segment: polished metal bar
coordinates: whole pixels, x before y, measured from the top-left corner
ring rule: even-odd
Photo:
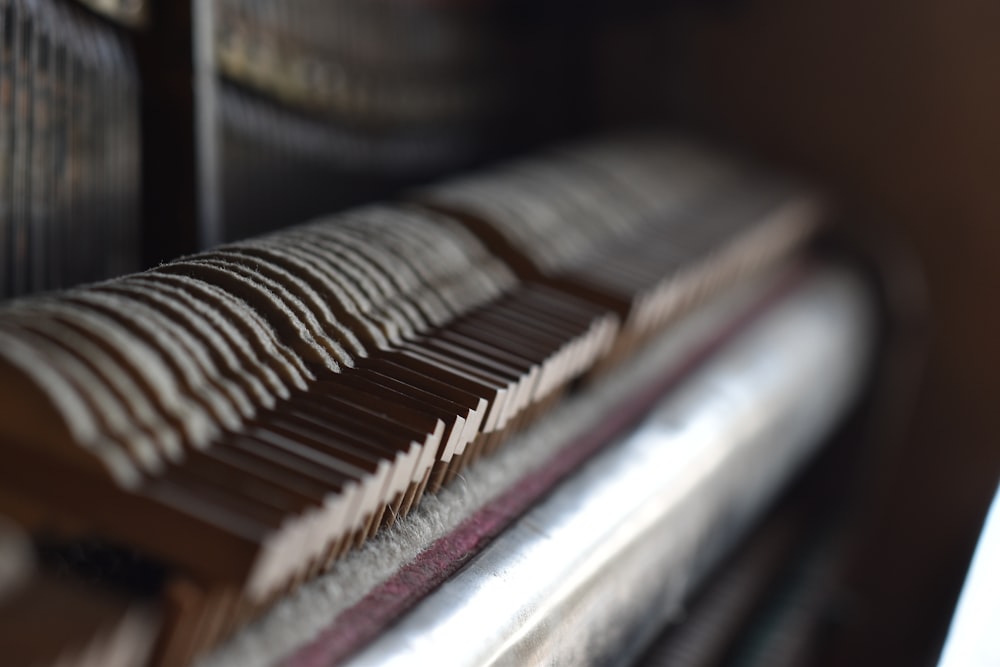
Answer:
[[[951,624],[937,667],[988,667],[1000,664],[1000,638],[997,634],[998,621],[1000,621],[1000,489],[998,489],[984,524]]]
[[[470,665],[623,663],[678,613],[695,584],[734,543],[823,439],[860,390],[872,345],[874,319],[866,291],[856,278],[842,269],[828,268],[817,271],[662,400],[639,429],[598,456],[518,522],[390,630],[352,659],[350,665],[423,664]]]

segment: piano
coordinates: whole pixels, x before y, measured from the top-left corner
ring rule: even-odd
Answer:
[[[873,286],[852,262],[815,248],[832,215],[827,199],[795,178],[676,131],[622,130],[572,139],[542,129],[572,106],[553,90],[540,97],[516,152],[491,131],[528,118],[530,96],[570,71],[565,52],[594,26],[589,20],[548,43],[554,17],[526,20],[517,9],[450,3],[375,8],[364,3],[195,2],[186,10],[134,2],[3,2],[5,121],[3,248],[8,301],[0,306],[1,515],[6,517],[0,578],[0,653],[24,665],[145,665],[590,664],[635,661],[778,502],[863,396],[878,338],[879,316]],[[140,234],[198,244],[170,257],[140,258]],[[190,87],[158,118],[150,114],[186,57]],[[191,52],[183,57],[153,49],[179,23]],[[189,132],[184,145],[165,151],[163,129]],[[399,40],[375,51],[358,34]],[[405,33],[414,20],[434,41]],[[533,38],[512,53],[512,37]]]

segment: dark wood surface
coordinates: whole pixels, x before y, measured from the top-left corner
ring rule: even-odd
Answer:
[[[659,25],[635,24],[611,31],[603,47],[611,54],[604,75],[606,117],[638,119],[680,115],[759,154],[817,177],[856,205],[858,232],[887,235],[913,248],[926,280],[930,346],[924,369],[913,368],[901,385],[918,383],[913,412],[898,443],[886,444],[866,482],[855,527],[857,540],[842,577],[837,622],[823,652],[829,664],[933,664],[989,500],[1000,477],[1000,344],[1000,266],[1000,5],[984,0],[890,0],[874,3],[852,0],[752,0],[720,7],[674,12]],[[637,88],[624,71],[654,82]]]

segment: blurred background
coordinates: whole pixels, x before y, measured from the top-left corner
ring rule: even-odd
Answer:
[[[1000,478],[1000,306],[1000,4],[986,0],[812,0],[673,0],[196,0],[192,3],[133,0],[44,1],[0,0],[3,37],[0,70],[0,295],[12,296],[99,279],[365,202],[549,144],[633,126],[667,126],[771,164],[817,184],[838,201],[837,243],[864,257],[881,283],[886,305],[886,343],[867,409],[841,437],[856,440],[851,460],[825,477],[814,506],[837,519],[835,556],[825,561],[823,594],[801,626],[801,644],[788,660],[820,664],[934,664],[991,497]]]
[[[757,0],[714,9],[693,8],[672,22],[672,38],[664,39],[641,27],[630,36],[627,30],[607,50],[638,62],[663,62],[668,72],[654,94],[608,110],[608,114],[675,114],[748,149],[807,172],[839,192],[854,209],[843,221],[858,235],[877,235],[913,255],[926,298],[927,320],[904,336],[927,347],[919,369],[904,367],[889,401],[914,401],[877,446],[885,449],[856,497],[855,539],[841,574],[837,617],[819,655],[829,664],[932,664],[990,499],[1000,476],[1000,415],[993,405],[1000,392],[1000,309],[994,301],[1000,282],[996,259],[1000,250],[1000,50],[1000,6],[974,0],[950,2],[801,2]],[[627,100],[624,92],[605,99]]]

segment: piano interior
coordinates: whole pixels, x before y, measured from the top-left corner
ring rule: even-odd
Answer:
[[[1000,474],[996,308],[1000,156],[1000,13],[980,3],[604,0],[0,0],[0,664],[21,666],[98,665],[181,667],[430,664],[838,665],[935,664],[984,515]]]

